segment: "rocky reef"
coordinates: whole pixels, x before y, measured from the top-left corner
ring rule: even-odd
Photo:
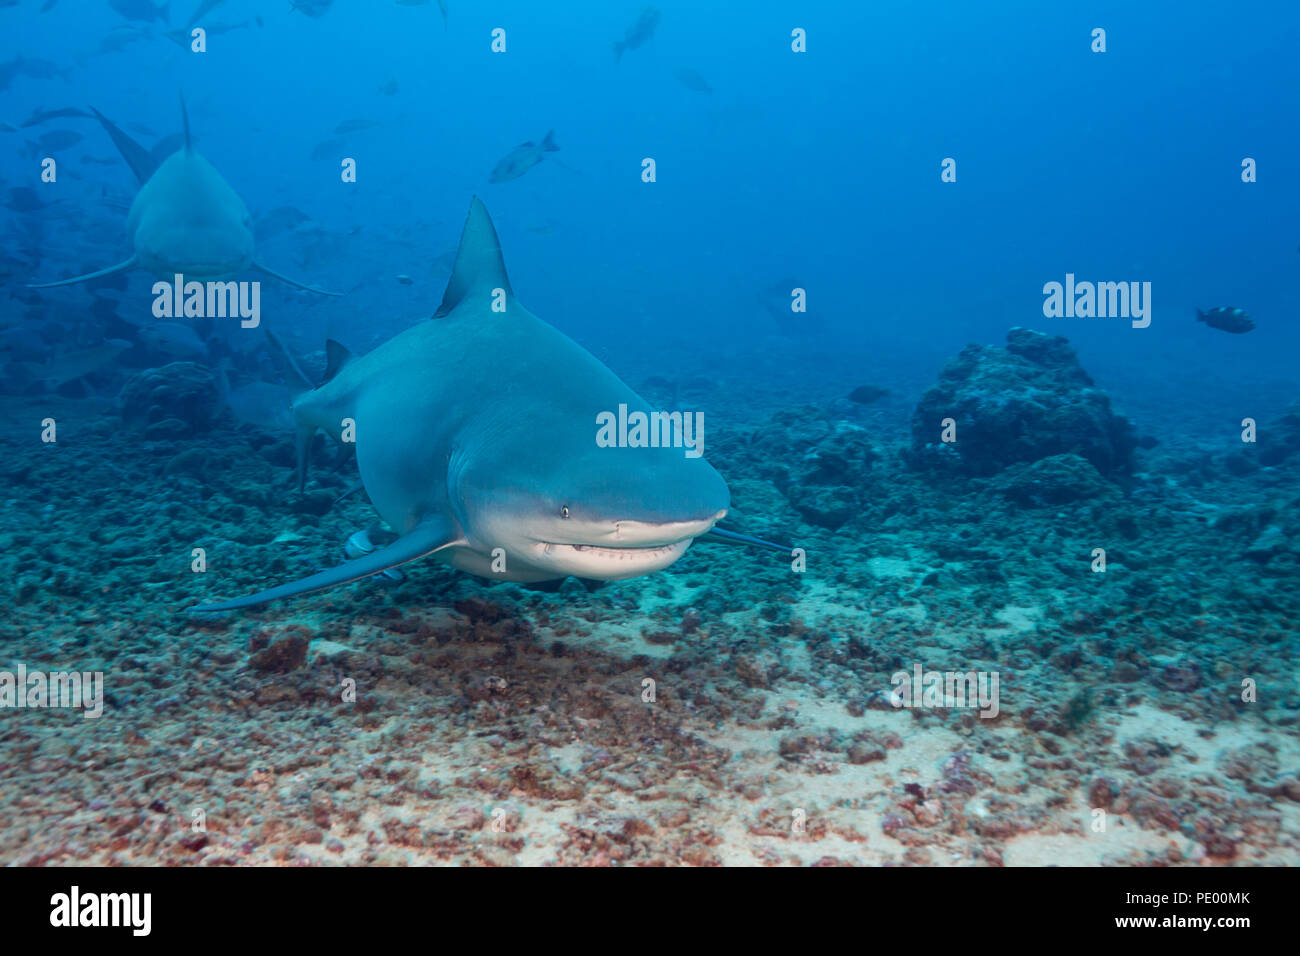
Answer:
[[[118,408],[41,395],[0,422],[13,452],[0,461],[0,579],[11,582],[0,637],[10,660],[46,670],[73,668],[104,673],[104,715],[96,721],[55,709],[14,714],[0,746],[0,862],[21,864],[376,865],[1293,865],[1300,860],[1300,696],[1294,678],[1295,625],[1300,609],[1300,454],[1260,462],[1270,422],[1256,447],[1215,435],[1177,449],[1138,447],[1063,340],[1017,329],[1005,349],[968,348],[921,401],[928,421],[948,399],[960,439],[923,462],[898,404],[755,402],[743,391],[699,392],[688,399],[717,417],[708,456],[729,481],[734,528],[807,549],[807,571],[796,574],[787,555],[698,542],[668,571],[587,591],[574,580],[549,593],[483,580],[426,560],[411,564],[403,581],[374,580],[210,620],[181,613],[191,603],[248,592],[338,562],[347,535],[375,521],[348,462],[315,464],[305,494],[294,490],[290,441],[197,413],[202,378],[177,365],[140,374]],[[918,669],[998,676],[996,714],[945,697],[938,705],[900,708],[891,701],[894,675]],[[979,408],[1001,409],[1022,439],[981,430]],[[49,415],[61,423],[58,443],[43,445],[27,424]],[[206,551],[207,570],[195,571],[193,548]]]
[[[912,418],[912,460],[919,469],[939,469],[969,476],[990,476],[1009,466],[1066,454],[1085,459],[1103,477],[1113,479],[1130,473],[1138,440],[1131,422],[1113,410],[1108,395],[1095,386],[1066,339],[1019,327],[1009,330],[1005,348],[971,344],[943,368],[938,382],[923,395]],[[955,422],[955,441],[941,442],[942,424],[947,418]]]
[[[174,362],[161,367],[144,369],[129,378],[119,393],[118,404],[124,421],[130,426],[143,432],[145,437],[151,439],[177,438],[201,433],[208,428],[218,405],[216,389],[212,374],[206,367],[192,362]]]

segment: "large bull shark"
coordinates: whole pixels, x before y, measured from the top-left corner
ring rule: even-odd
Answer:
[[[196,611],[226,611],[350,583],[427,556],[484,577],[525,583],[575,577],[596,581],[619,580],[658,571],[674,563],[701,536],[789,551],[782,546],[715,528],[730,506],[726,482],[703,457],[688,458],[680,447],[600,447],[596,441],[598,416],[622,405],[649,413],[649,405],[589,352],[521,306],[511,291],[495,229],[481,200],[473,198],[450,280],[437,314],[357,358],[331,342],[325,381],[295,400],[301,485],[309,444],[318,428],[340,440],[346,427],[354,429],[356,460],[363,485],[377,511],[400,536],[389,546],[298,581],[233,600],[195,607]]]
[[[134,245],[131,257],[121,263],[87,274],[49,283],[29,284],[28,288],[50,288],[75,284],[137,268],[168,277],[178,273],[198,281],[226,278],[251,268],[300,289],[327,295],[340,295],[296,281],[270,269],[255,259],[251,216],[241,198],[212,165],[192,147],[187,112],[182,101],[183,144],[165,159],[151,153],[96,110],[92,110],[142,185],[129,210],[126,227]]]

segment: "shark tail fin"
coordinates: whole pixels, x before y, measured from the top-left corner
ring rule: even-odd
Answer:
[[[474,195],[463,229],[452,274],[435,318],[443,317],[452,312],[473,290],[502,288],[509,297],[513,295],[506,271],[499,240],[491,219],[482,201]]]
[[[87,274],[53,282],[40,284],[28,284],[27,288],[40,289],[71,285],[80,283],[132,269],[136,266],[136,260],[134,255],[128,260],[110,267]]]
[[[1197,321],[1202,322],[1207,322],[1206,317],[1204,312],[1198,308],[1196,309],[1197,315]]]
[[[621,41],[615,41],[613,47],[614,55],[616,63],[621,61],[621,57],[625,48],[626,44]]]
[[[558,151],[559,147],[555,143],[553,138],[554,134],[554,130],[549,130],[542,143],[542,150],[551,152]]]
[[[448,523],[435,519],[424,521],[390,545],[356,559],[288,584],[229,601],[192,607],[191,612],[208,612],[225,611],[257,605],[285,598],[318,591],[363,579],[458,544],[463,540]]]
[[[255,261],[251,264],[252,268],[291,286],[315,293],[330,296],[341,296],[345,293],[331,291],[305,284],[272,270],[260,262]]]

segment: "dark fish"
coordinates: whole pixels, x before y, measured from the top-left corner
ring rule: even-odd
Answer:
[[[22,369],[30,379],[42,382],[49,388],[56,388],[101,370],[115,361],[119,355],[131,347],[131,342],[110,339],[97,346],[56,356],[42,364],[29,364]]]
[[[1251,331],[1256,327],[1254,322],[1248,314],[1239,308],[1227,307],[1217,307],[1208,311],[1197,310],[1198,320],[1205,323],[1211,327],[1234,334],[1241,334]]]
[[[169,13],[167,4],[155,7],[150,0],[110,0],[110,6],[126,19],[146,23],[157,20],[167,23]]]
[[[7,204],[9,209],[19,212],[34,212],[44,208],[45,204],[34,189],[30,187],[14,187],[9,190],[9,200]]]
[[[290,0],[291,10],[296,10],[310,17],[318,18],[324,15],[332,4],[332,0]]]
[[[871,404],[890,394],[890,390],[871,385],[864,385],[854,389],[848,396],[849,400],[859,404]]]
[[[93,118],[93,114],[81,108],[69,107],[50,110],[35,110],[24,122],[20,124],[21,128],[25,128],[45,123],[52,119],[77,117],[82,118]]]
[[[40,146],[47,151],[54,151],[67,148],[79,142],[84,138],[82,134],[71,130],[55,130],[43,134],[39,139]]]
[[[377,121],[366,119],[352,119],[340,122],[333,132],[337,135],[342,135],[374,127],[380,125]]]
[[[682,85],[691,90],[706,94],[710,94],[714,91],[700,73],[690,68],[679,68],[674,71],[674,75]]]
[[[553,143],[553,130],[547,133],[543,141],[539,145],[530,141],[519,145],[498,162],[490,177],[490,182],[497,183],[508,181],[520,177],[534,166],[541,162],[544,153],[558,151],[559,147]]]
[[[253,382],[231,389],[227,373],[227,364],[224,360],[218,365],[217,384],[221,405],[225,407],[237,421],[259,428],[275,431],[292,431],[296,425],[291,407],[294,395],[287,386],[260,381]]]
[[[222,4],[225,0],[201,0],[200,4],[181,29],[187,35],[191,29],[198,24],[200,20],[218,6]],[[213,32],[211,28],[205,28],[210,35]]]
[[[202,27],[208,37],[216,36],[251,27],[256,23],[257,27],[263,26],[260,16],[253,19],[246,20],[235,23],[223,22],[213,22],[205,23]],[[194,26],[165,32],[165,36],[182,47],[189,47],[192,41],[192,33]]]
[[[319,143],[313,150],[310,158],[318,160],[339,156],[343,145],[342,141],[337,139],[331,139]]]
[[[276,234],[293,230],[303,223],[309,221],[309,216],[294,207],[288,205],[277,207],[266,214],[255,217],[254,224],[257,236],[264,239]]]
[[[660,12],[655,6],[648,6],[641,14],[637,21],[627,30],[623,39],[614,43],[613,47],[616,61],[620,60],[624,51],[639,48],[652,37],[660,19]]]
[[[148,32],[130,25],[119,25],[107,33],[101,41],[94,55],[99,55],[119,51],[129,44],[142,40],[149,36]]]
[[[21,74],[37,79],[49,79],[58,76],[65,76],[70,72],[69,68],[60,67],[55,63],[45,60],[37,60],[19,58]]]
[[[208,348],[193,328],[178,322],[168,321],[161,321],[140,329],[137,334],[137,341],[151,351],[178,360],[203,361],[208,358]]]
[[[8,88],[16,76],[26,76],[36,79],[47,79],[70,73],[70,69],[60,67],[56,64],[49,61],[28,59],[20,56],[12,60],[0,63],[0,91]]]
[[[399,86],[395,79],[390,79],[380,86],[377,91],[383,95],[390,96],[394,95],[398,92]]]

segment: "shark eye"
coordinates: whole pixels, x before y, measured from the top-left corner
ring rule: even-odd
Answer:
[[[562,505],[560,509],[560,513],[561,517],[566,519],[570,517],[570,508],[566,505]]]

